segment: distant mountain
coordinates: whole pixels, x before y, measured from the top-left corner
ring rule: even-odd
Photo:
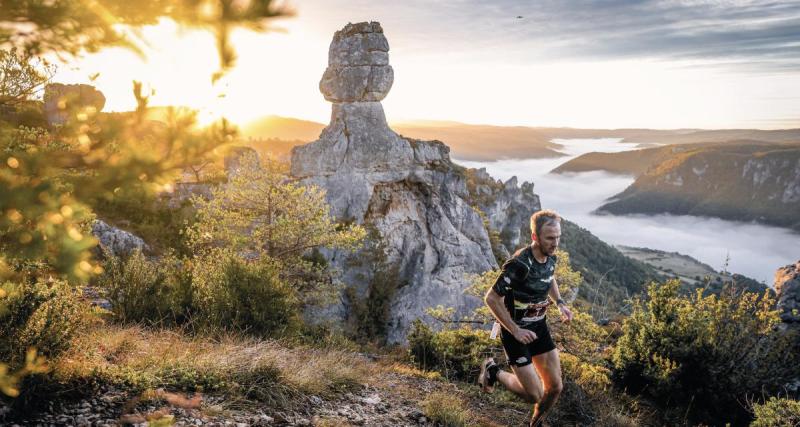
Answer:
[[[643,157],[659,160],[638,176],[633,184],[599,208],[598,212],[617,214],[643,213],[647,214],[668,213],[718,217],[731,220],[754,221],[800,230],[800,144],[771,144],[747,142],[711,144],[684,147],[672,147],[665,151],[654,151]],[[632,163],[635,158],[629,153],[619,153],[622,164],[628,164],[627,170],[634,170]],[[607,163],[611,158],[602,159]]]
[[[417,121],[391,124],[391,129],[403,136],[417,139],[442,141],[450,147],[452,157],[463,160],[486,161],[509,158],[557,157],[564,155],[556,151],[562,146],[548,142],[550,137],[544,137],[533,128],[525,127],[511,127],[484,125],[474,125],[444,121]],[[276,116],[269,116],[242,126],[242,137],[256,139],[296,140],[309,142],[317,139],[325,125],[314,122]]]
[[[617,174],[638,176],[644,173],[653,165],[661,163],[676,153],[684,151],[685,147],[675,146],[651,148],[614,153],[593,152],[581,155],[556,167],[550,173],[571,173],[594,171],[599,170]]]
[[[614,246],[625,255],[636,260],[643,262],[651,266],[667,277],[675,277],[681,280],[683,286],[683,290],[691,292],[698,288],[703,288],[712,293],[718,293],[727,287],[732,287],[738,290],[744,290],[757,293],[763,293],[768,287],[754,279],[738,274],[733,274],[717,271],[710,266],[690,256],[674,252],[668,252],[646,248],[641,248],[618,245]]]
[[[543,158],[564,156],[558,150],[562,146],[550,142],[550,137],[542,134],[534,128],[519,126],[509,127],[505,126],[475,125],[452,122],[413,122],[392,124],[392,129],[405,136],[420,139],[434,139],[443,141],[450,147],[452,157],[462,160],[479,161],[492,161],[502,159]]]
[[[563,128],[533,128],[547,138],[622,138],[622,142],[646,145],[688,144],[706,142],[726,142],[738,140],[753,140],[778,143],[787,142],[800,142],[800,129],[772,130],[744,129],[734,129],[714,130],[692,129],[659,130],[645,129],[585,129]]]
[[[450,121],[417,120],[391,123],[391,128],[404,136],[418,139],[442,141],[450,147],[452,157],[459,160],[490,161],[499,159],[557,157],[562,155],[559,151],[560,145],[550,142],[551,139],[592,138],[622,138],[622,142],[640,143],[642,148],[670,144],[687,144],[703,142],[725,142],[735,140],[756,140],[768,142],[783,142],[800,141],[800,129],[778,130],[713,130],[691,129],[662,130],[642,129],[585,129],[542,127],[478,125]],[[244,138],[310,142],[317,139],[325,124],[281,116],[267,116],[243,125],[240,130]]]
[[[573,268],[581,272],[588,286],[582,290],[584,299],[596,306],[600,305],[609,307],[613,311],[618,311],[628,297],[641,293],[651,281],[661,279],[665,277],[653,267],[643,262],[628,256],[613,246],[603,241],[588,230],[583,228],[565,218],[562,222],[562,248],[569,253]]]
[[[738,144],[762,145],[769,146],[769,142],[746,140],[741,140],[722,143],[698,143],[662,146],[612,153],[593,152],[581,155],[554,168],[550,173],[585,172],[599,170],[617,174],[639,176],[652,167],[659,165],[676,155],[694,150],[714,147],[727,144],[732,146]]]
[[[317,139],[325,125],[321,123],[292,118],[282,117],[273,115],[258,119],[246,124],[241,127],[241,135],[246,138],[263,139],[298,140],[305,142],[309,142]]]

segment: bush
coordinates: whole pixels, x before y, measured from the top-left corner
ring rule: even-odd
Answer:
[[[158,195],[151,194],[137,187],[123,189],[92,201],[92,206],[97,216],[114,225],[125,229],[140,237],[150,245],[153,250],[159,253],[172,250],[181,255],[190,255],[191,251],[186,240],[186,234],[179,231],[195,223],[195,212],[189,201],[185,201],[177,206],[171,206]]]
[[[241,329],[260,334],[279,335],[294,331],[301,325],[300,313],[300,304],[295,291],[280,275],[283,268],[280,262],[267,258],[253,262],[247,261],[224,251],[215,251],[208,255],[193,260],[193,290],[195,311],[193,319],[200,327]]]
[[[752,427],[794,427],[800,425],[800,402],[796,400],[771,397],[768,401],[762,404],[755,404],[753,408],[755,419],[750,425]]]
[[[654,284],[649,287],[646,301],[635,301],[633,313],[625,322],[613,356],[616,376],[620,383],[634,391],[646,389],[650,395],[673,408],[682,419],[686,415],[697,420],[717,423],[727,421],[738,424],[748,421],[750,417],[740,403],[763,393],[774,394],[797,373],[797,355],[793,348],[793,337],[776,329],[779,319],[777,312],[773,310],[775,301],[767,294],[761,297],[751,293],[724,293],[720,295],[703,296],[701,291],[689,296],[679,296],[679,282],[674,280],[661,285]]]
[[[368,284],[363,293],[355,286],[345,288],[344,295],[349,306],[348,315],[348,323],[349,337],[361,341],[385,342],[388,331],[391,309],[391,305],[397,290],[403,286],[399,272],[399,265],[388,262],[386,245],[379,231],[373,226],[366,226],[367,236],[364,242],[364,248],[350,256],[347,261],[347,268],[357,271],[356,276],[359,282]]]
[[[6,297],[6,305],[5,316],[0,317],[0,359],[9,361],[12,367],[19,366],[23,363],[28,349],[35,348],[39,354],[49,357],[55,357],[70,348],[73,339],[90,321],[90,307],[82,299],[79,291],[63,281],[48,281],[39,280],[31,283],[6,283],[3,287]]]
[[[415,362],[424,370],[436,370],[442,373],[446,378],[470,381],[476,380],[480,368],[480,364],[486,357],[500,354],[499,341],[491,340],[488,331],[482,330],[477,330],[467,327],[435,332],[420,320],[415,320],[408,336],[410,354]]]
[[[141,322],[152,325],[171,325],[183,323],[190,314],[192,297],[191,275],[182,262],[170,254],[158,260],[150,260],[137,250],[124,260],[107,253],[107,259],[104,265],[104,272],[97,282],[105,289],[118,320],[125,322]]]

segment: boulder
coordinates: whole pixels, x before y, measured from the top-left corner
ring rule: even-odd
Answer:
[[[101,247],[116,256],[125,257],[137,250],[144,252],[149,252],[150,248],[141,238],[131,233],[112,226],[101,220],[95,220],[92,226],[92,235],[97,238]]]

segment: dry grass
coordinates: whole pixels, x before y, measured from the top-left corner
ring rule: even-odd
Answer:
[[[403,375],[415,377],[429,380],[440,381],[444,379],[438,371],[429,371],[423,370],[411,365],[397,362],[394,362],[383,367],[388,371],[393,372]]]
[[[170,389],[192,391],[201,390],[225,393],[235,401],[255,400],[277,406],[289,406],[299,397],[309,395],[332,396],[369,380],[368,362],[350,352],[304,346],[291,348],[276,341],[251,338],[231,334],[215,339],[191,337],[174,330],[150,331],[139,327],[105,325],[93,330],[80,338],[73,351],[55,361],[53,372],[57,380],[65,383],[86,381],[115,384],[141,390],[162,387]]]
[[[422,403],[425,415],[434,422],[444,427],[465,427],[471,425],[470,421],[472,417],[464,402],[457,396],[451,393],[441,392],[433,392]]]

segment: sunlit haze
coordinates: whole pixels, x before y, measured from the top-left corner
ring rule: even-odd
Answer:
[[[349,22],[379,20],[390,43],[390,60],[395,72],[394,86],[383,103],[389,121],[428,119],[504,125],[559,126],[590,128],[777,128],[800,127],[800,68],[797,64],[797,39],[772,42],[768,35],[773,21],[790,26],[800,15],[794,1],[774,12],[747,12],[730,19],[720,8],[707,11],[720,15],[696,28],[697,15],[658,24],[670,29],[659,46],[651,33],[639,31],[631,22],[620,18],[617,29],[588,24],[581,28],[583,16],[567,9],[535,7],[525,2],[505,2],[489,5],[469,1],[449,2],[325,1],[289,2],[297,16],[272,21],[273,32],[262,34],[237,29],[231,37],[239,58],[234,69],[214,86],[209,71],[217,68],[217,52],[211,32],[182,30],[167,20],[141,30],[139,44],[144,47],[144,57],[123,49],[109,49],[60,65],[55,81],[67,83],[90,83],[89,76],[100,73],[93,84],[107,95],[106,111],[132,110],[131,80],[140,80],[156,91],[150,105],[184,105],[201,110],[203,122],[222,115],[240,124],[273,114],[327,123],[331,108],[319,92],[318,83],[327,63],[327,51],[333,33]],[[732,24],[753,26],[763,33],[760,38],[743,30],[722,41],[724,32],[707,46],[721,52],[689,50],[684,39],[694,37],[700,42],[709,33]],[[751,47],[744,53],[730,49],[739,40]],[[608,14],[614,12],[594,5],[585,12]],[[766,40],[763,46],[753,46],[755,40]]]

